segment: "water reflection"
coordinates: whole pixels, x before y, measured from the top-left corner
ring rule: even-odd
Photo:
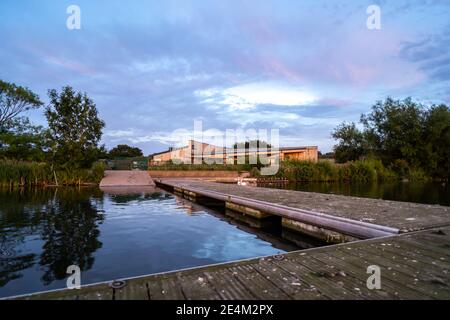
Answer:
[[[99,209],[103,198],[97,200],[93,199],[92,194],[83,192],[66,192],[66,190],[61,190],[55,189],[55,194],[54,198],[47,202],[44,208],[44,218],[42,221],[41,239],[45,241],[40,259],[40,264],[44,269],[42,280],[44,284],[48,284],[57,279],[63,279],[67,277],[66,268],[71,265],[78,265],[82,271],[90,269],[94,262],[93,254],[97,249],[101,248],[102,244],[98,239],[100,233],[98,226],[104,221],[104,216]]]
[[[42,272],[41,280],[45,285],[67,277],[66,270],[67,266],[74,264],[79,266],[81,270],[86,270],[91,268],[94,262],[93,253],[103,245],[98,239],[100,233],[97,226],[105,219],[101,212],[102,194],[95,190],[65,188],[63,189],[43,189],[12,191],[0,191],[0,246],[1,250],[0,263],[0,287],[23,276],[22,270],[28,269],[38,263]],[[43,243],[39,254],[34,251],[29,241],[38,239]]]
[[[14,191],[0,190],[0,297],[53,289],[65,287],[67,266],[74,264],[82,269],[82,284],[104,281],[178,269],[272,254],[298,249],[297,245],[283,239],[279,224],[273,224],[269,221],[263,223],[238,215],[219,207],[212,209],[155,188],[150,190],[134,189],[101,190],[97,188],[61,188]]]
[[[450,186],[448,183],[434,182],[392,182],[363,184],[359,183],[300,183],[278,184],[271,184],[267,183],[257,185],[263,187],[295,190],[302,191],[334,194],[390,200],[412,202],[430,204],[438,204],[446,206],[450,206]]]
[[[36,254],[28,254],[19,256],[15,256],[9,257],[9,255],[15,254],[8,251],[7,247],[2,249],[0,260],[0,287],[8,283],[9,281],[17,279],[22,277],[22,274],[19,272],[22,270],[33,266]]]
[[[134,186],[128,187],[102,187],[100,188],[102,192],[109,197],[110,200],[116,204],[125,204],[136,201],[141,202],[149,200],[160,200],[162,201],[168,198],[171,198],[172,196],[155,187],[149,187],[145,186],[141,187],[140,186],[136,187]]]

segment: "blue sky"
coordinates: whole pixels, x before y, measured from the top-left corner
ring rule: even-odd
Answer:
[[[333,145],[329,132],[342,121],[357,121],[362,112],[367,112],[375,101],[391,96],[398,98],[410,97],[425,103],[450,103],[450,1],[293,1],[273,0],[231,1],[187,1],[35,0],[1,0],[0,5],[0,79],[29,87],[47,101],[47,90],[70,85],[93,98],[106,125],[102,142],[109,148],[119,143],[128,143],[142,148],[146,154],[165,149],[173,143],[175,129],[193,130],[193,120],[202,120],[206,132],[229,129],[280,129],[281,146],[318,145],[321,151],[330,151]],[[366,27],[367,7],[375,3],[381,7],[381,30],[370,30]],[[66,29],[67,7],[73,3],[81,8],[81,30]],[[28,114],[34,122],[45,125],[42,110]]]

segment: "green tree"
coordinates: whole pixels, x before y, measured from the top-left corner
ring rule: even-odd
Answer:
[[[445,177],[450,180],[450,108],[447,106],[442,104],[432,106],[426,114],[426,117],[422,139],[423,152],[422,159],[423,166],[427,172],[436,177]]]
[[[35,126],[30,123],[29,119],[25,117],[22,117],[11,120],[7,128],[0,132],[0,157],[18,160],[31,161],[44,161],[46,157],[46,153],[48,150],[48,141],[46,131],[42,126]]]
[[[138,157],[143,156],[143,154],[142,150],[136,147],[132,147],[125,144],[120,144],[115,147],[109,151],[109,154],[108,154],[110,158],[131,157]]]
[[[40,107],[43,103],[40,101],[38,96],[27,88],[22,87],[17,85],[0,80],[0,131],[4,131],[7,126],[11,125],[11,121],[15,118],[20,114],[31,109],[35,109]]]
[[[386,162],[391,162],[397,159],[402,159],[413,165],[420,165],[419,161],[421,150],[422,136],[424,121],[424,107],[420,104],[413,102],[411,98],[403,100],[396,100],[388,98],[384,101],[378,101],[372,108],[371,113],[361,116],[361,122],[365,128],[365,139],[367,144],[368,152],[372,153]]]
[[[343,163],[359,159],[364,153],[364,136],[362,132],[356,127],[355,123],[341,123],[332,133],[332,137],[337,140],[338,140],[338,144],[334,148],[334,154],[336,162]]]
[[[59,165],[72,168],[87,168],[91,166],[93,162],[97,160],[99,152],[98,144],[102,135],[102,130],[105,124],[98,116],[96,105],[85,93],[75,92],[72,87],[66,85],[59,94],[56,90],[49,90],[50,102],[45,112],[49,128],[49,136],[51,143],[53,162]]]
[[[360,121],[364,127],[363,131],[357,130],[355,124],[342,124],[333,131],[333,137],[340,141],[335,147],[337,162],[343,162],[356,159],[361,156],[371,156],[380,159],[400,176],[421,175],[425,173],[429,176],[442,179],[450,179],[450,108],[444,104],[427,107],[414,101],[410,98],[403,100],[396,100],[389,98],[384,101],[377,102],[372,108],[371,112],[362,116]]]

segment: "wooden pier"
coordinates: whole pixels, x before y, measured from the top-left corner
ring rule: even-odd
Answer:
[[[193,180],[173,179],[155,180],[158,186],[169,189],[184,195],[193,200],[197,198],[212,198],[224,202],[227,207],[253,217],[262,218],[269,216],[278,216],[282,217],[283,226],[309,235],[331,243],[337,243],[385,236],[433,228],[450,225],[450,207],[355,197],[307,192],[253,187]]]
[[[246,260],[127,279],[123,279],[122,288],[112,288],[109,282],[85,286],[78,290],[61,290],[18,297],[15,299],[31,299],[118,300],[127,299],[150,300],[179,299],[378,299],[450,299],[450,227],[440,228],[381,238],[341,244],[293,252],[281,255]],[[373,264],[380,268],[381,289],[371,289],[367,288],[367,280],[370,275],[367,270]]]
[[[429,205],[294,191],[259,188],[192,180],[167,179],[155,181],[158,186],[170,189],[188,199],[195,201],[207,198],[223,202],[225,206],[240,214],[263,220],[269,216],[280,216],[283,226],[335,244],[327,246],[297,251],[275,256],[257,258],[120,280],[84,286],[79,290],[59,290],[16,297],[16,299],[96,299],[103,300],[140,299],[147,300],[176,299],[450,299],[450,208],[437,205]],[[369,265],[379,267],[381,279],[381,289],[368,289],[367,282],[370,275]]]

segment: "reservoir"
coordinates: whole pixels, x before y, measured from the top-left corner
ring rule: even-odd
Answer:
[[[0,297],[17,295],[66,287],[67,267],[74,264],[81,268],[81,285],[199,266],[281,253],[319,245],[298,235],[287,237],[277,222],[259,225],[257,221],[239,219],[240,215],[227,211],[222,207],[204,206],[156,188],[145,190],[114,190],[106,193],[98,188],[48,188],[25,190],[0,190]]]

